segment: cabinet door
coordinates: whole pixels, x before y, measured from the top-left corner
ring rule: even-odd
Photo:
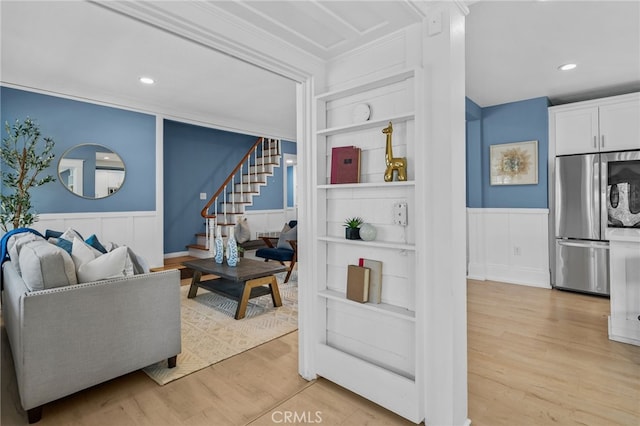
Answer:
[[[611,263],[610,267],[611,287],[611,294],[610,339],[640,345],[640,244],[633,242],[611,241]]]
[[[561,155],[598,152],[598,107],[588,107],[555,112],[555,127],[556,155]]]
[[[599,111],[600,137],[600,151],[611,151],[635,149],[640,149],[640,98],[609,105],[601,106]]]

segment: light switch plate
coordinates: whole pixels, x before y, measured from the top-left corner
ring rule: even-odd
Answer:
[[[207,198],[207,194],[203,192],[201,193],[200,194],[200,200],[206,200]]]
[[[407,226],[407,202],[397,202],[399,203],[394,203],[393,208],[393,223],[397,225],[403,226]]]

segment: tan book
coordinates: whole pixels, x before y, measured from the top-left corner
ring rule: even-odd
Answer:
[[[370,274],[370,269],[368,268],[355,265],[348,265],[347,288],[346,295],[348,299],[362,303],[367,302],[368,298]]]
[[[368,302],[377,304],[381,303],[381,296],[382,274],[382,262],[380,261],[370,259],[360,258],[359,261],[359,265],[370,269],[369,291],[368,294]]]

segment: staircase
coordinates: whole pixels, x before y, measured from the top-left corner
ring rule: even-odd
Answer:
[[[237,219],[245,214],[245,207],[252,205],[254,197],[260,195],[260,189],[267,184],[267,178],[273,175],[275,169],[281,165],[281,145],[280,140],[260,137],[245,155],[201,211],[201,215],[205,220],[205,232],[196,234],[196,244],[187,245],[190,256],[205,258],[214,256],[214,247],[213,242],[216,226],[221,226],[223,237],[228,234],[227,230],[229,226],[235,226]]]

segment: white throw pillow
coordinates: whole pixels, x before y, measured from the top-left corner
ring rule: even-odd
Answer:
[[[77,272],[82,265],[87,263],[102,255],[102,253],[83,241],[81,238],[75,237],[72,244],[72,250],[71,255]]]
[[[73,238],[78,238],[81,240],[83,240],[82,236],[76,231],[72,228],[68,228],[59,238],[61,238],[65,239],[69,241],[73,241],[75,239]]]
[[[77,284],[75,268],[73,261],[67,251],[62,248],[49,243],[43,239],[37,239],[23,246],[20,252],[19,261],[23,279],[28,288],[33,291],[70,285]]]
[[[127,262],[128,250],[126,246],[122,246],[117,248],[90,261],[81,265],[78,269],[77,274],[79,283],[83,283],[118,277],[124,277],[127,266]]]
[[[251,236],[251,231],[248,222],[246,218],[241,218],[235,226],[234,235],[237,243],[243,243],[250,240]]]

